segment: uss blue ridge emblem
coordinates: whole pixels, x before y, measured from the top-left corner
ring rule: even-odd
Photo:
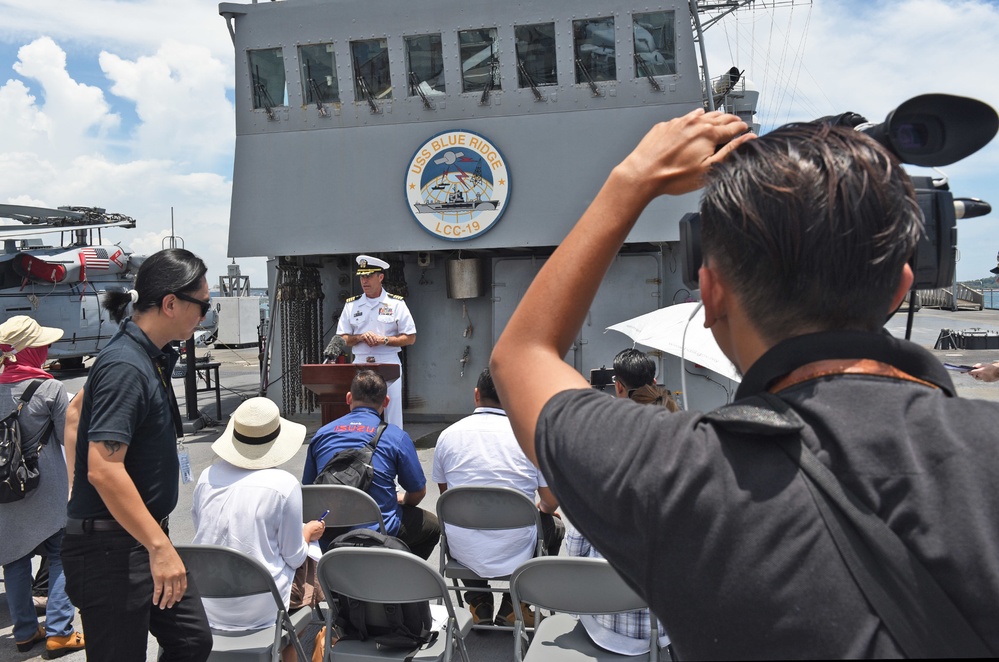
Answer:
[[[510,179],[505,160],[494,144],[483,136],[464,130],[442,132],[430,138],[415,152],[407,171],[405,192],[411,213],[423,229],[444,240],[463,241],[477,237],[493,227],[504,213],[510,194]]]

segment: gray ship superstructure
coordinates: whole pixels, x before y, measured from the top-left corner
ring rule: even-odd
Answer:
[[[374,254],[390,262],[386,289],[404,296],[418,326],[417,341],[403,353],[406,419],[460,416],[468,412],[476,375],[487,363],[493,345],[538,269],[575,223],[608,174],[655,123],[720,103],[752,123],[756,94],[736,69],[713,86],[703,83],[696,23],[687,2],[632,3],[606,0],[518,3],[472,0],[457,4],[440,0],[286,0],[281,2],[222,3],[219,8],[235,44],[236,143],[229,245],[231,257],[268,256],[272,319],[264,380],[267,391],[289,413],[313,407],[296,377],[298,363],[316,361],[330,338],[346,299],[361,292],[352,270],[356,254]],[[606,327],[657,308],[695,298],[680,282],[677,221],[697,205],[697,194],[656,199],[643,213],[611,268],[566,361],[583,373],[611,364],[614,355],[632,342]],[[734,384],[704,370],[687,387],[723,403]],[[679,360],[660,356],[660,379],[679,390]]]

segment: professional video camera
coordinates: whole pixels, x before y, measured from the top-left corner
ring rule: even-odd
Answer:
[[[999,130],[999,117],[989,105],[973,99],[941,94],[927,94],[910,99],[889,113],[884,122],[874,125],[858,114],[850,112],[821,118],[815,121],[851,127],[870,136],[898,157],[903,163],[931,167],[949,165],[968,156],[987,144]],[[924,229],[912,259],[915,278],[912,289],[934,289],[951,285],[954,279],[957,244],[956,219],[984,215],[991,211],[989,204],[974,198],[953,199],[946,178],[912,177],[918,202],[924,217]],[[691,289],[698,288],[698,271],[702,262],[699,213],[689,213],[680,220],[680,239],[684,284]]]

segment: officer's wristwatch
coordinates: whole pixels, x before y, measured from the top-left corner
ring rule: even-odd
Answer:
[[[383,339],[383,345],[384,345],[388,346],[389,342],[389,338],[388,336],[384,336]]]

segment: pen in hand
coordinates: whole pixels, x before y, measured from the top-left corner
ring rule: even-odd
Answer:
[[[325,519],[328,515],[330,511],[328,508],[318,519],[317,521],[322,522],[324,522]]]

